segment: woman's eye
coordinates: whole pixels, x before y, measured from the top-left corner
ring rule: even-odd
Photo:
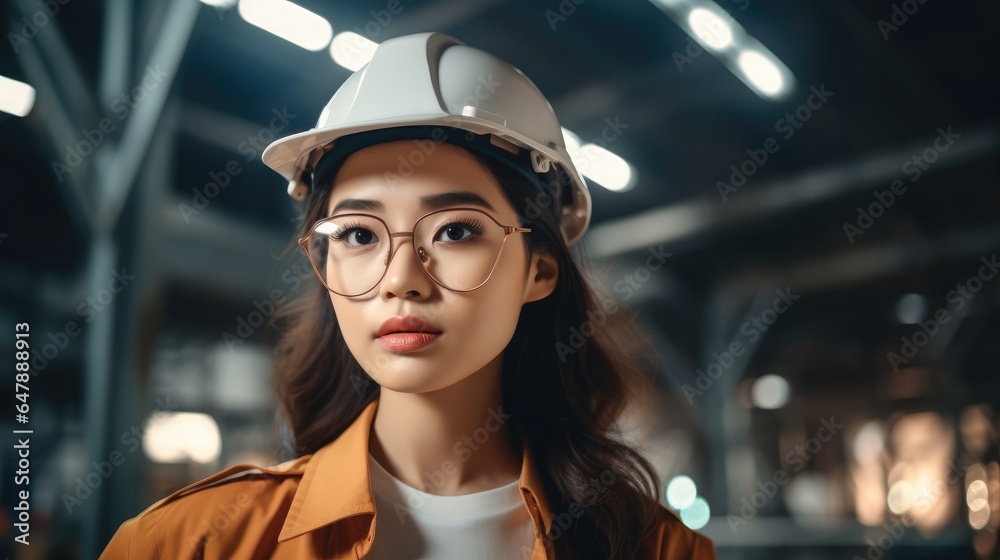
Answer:
[[[340,232],[334,236],[335,240],[344,242],[348,245],[357,247],[367,245],[377,241],[377,238],[373,232],[369,230],[361,228],[349,228]]]
[[[442,228],[439,233],[439,240],[445,242],[451,242],[460,241],[476,233],[467,226],[456,224],[451,224]]]

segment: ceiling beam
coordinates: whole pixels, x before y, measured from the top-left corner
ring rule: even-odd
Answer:
[[[98,161],[99,215],[95,225],[106,233],[112,231],[118,222],[119,216],[157,126],[161,114],[202,4],[189,0],[174,0],[164,20],[142,78],[137,86],[144,88],[145,96],[140,103],[136,103],[129,114],[117,148],[112,156]]]
[[[934,143],[935,136],[891,151],[846,163],[841,163],[762,185],[742,186],[736,193],[728,192],[727,201],[722,202],[714,187],[710,196],[667,205],[621,219],[604,222],[591,228],[586,235],[594,257],[605,258],[662,244],[669,244],[706,235],[725,227],[781,214],[871,187],[885,187],[892,181],[901,178],[901,164]],[[933,166],[935,171],[994,155],[1000,140],[1000,132],[994,127],[983,127],[962,132],[962,139],[941,154]]]
[[[37,93],[36,107],[24,121],[39,135],[50,159],[50,168],[57,164],[66,165],[66,146],[76,146],[80,139],[70,108],[66,106],[58,92],[58,87],[51,77],[42,59],[42,55],[32,42],[18,48],[17,55],[27,79]],[[63,196],[67,210],[74,224],[75,232],[91,231],[94,211],[90,200],[88,175],[92,174],[90,165],[85,159],[75,167],[66,166],[69,171],[53,171],[52,181]]]
[[[104,19],[104,29],[102,35],[100,76],[99,81],[99,97],[103,107],[110,108],[114,100],[130,89],[129,81],[132,77],[130,70],[130,58],[132,39],[132,20],[133,6],[131,0],[105,0]]]
[[[28,41],[29,46],[37,44],[41,57],[48,69],[48,75],[65,109],[65,116],[70,118],[71,128],[76,129],[90,125],[100,119],[97,103],[89,89],[73,53],[63,35],[57,17],[49,17],[47,24],[39,29],[37,35]],[[16,0],[16,5],[22,16],[31,19],[33,15],[39,12],[39,4],[28,0]]]

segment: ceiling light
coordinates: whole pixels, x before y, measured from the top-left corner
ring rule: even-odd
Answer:
[[[733,30],[729,23],[713,11],[700,7],[692,10],[688,16],[688,23],[697,39],[707,46],[718,51],[727,48],[733,44]]]
[[[30,112],[34,104],[36,96],[35,88],[27,84],[4,76],[0,76],[0,110],[18,117],[24,117]]]
[[[357,71],[370,61],[378,45],[379,44],[363,36],[351,31],[345,31],[335,35],[330,45],[330,54],[335,63],[351,71]]]
[[[321,51],[330,43],[333,35],[332,26],[326,19],[302,7],[285,0],[240,0],[238,7],[239,13],[247,22],[310,51]]]
[[[751,85],[768,96],[777,96],[785,90],[785,83],[780,69],[771,58],[756,50],[745,50],[737,57],[737,64]]]

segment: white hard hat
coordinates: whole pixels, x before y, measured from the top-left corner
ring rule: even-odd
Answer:
[[[581,237],[589,225],[592,203],[586,184],[570,159],[560,125],[551,106],[535,85],[519,70],[496,56],[465,45],[453,37],[439,33],[421,33],[389,39],[380,44],[367,64],[353,74],[339,87],[323,110],[314,128],[276,140],[264,149],[262,161],[289,181],[288,193],[298,201],[308,196],[317,163],[342,137],[368,131],[404,134],[406,130],[457,129],[473,133],[449,141],[469,141],[477,134],[475,145],[492,144],[500,159],[518,157],[525,176],[534,176],[536,186],[547,183],[542,177],[559,177],[558,183],[568,186],[551,192],[559,198],[549,203],[557,213],[564,239],[569,245]]]

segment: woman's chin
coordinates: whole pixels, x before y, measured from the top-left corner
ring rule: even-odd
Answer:
[[[453,380],[442,380],[440,375],[414,368],[405,369],[382,370],[377,377],[373,377],[378,385],[384,390],[400,393],[416,394],[432,392],[443,389],[455,383]]]

